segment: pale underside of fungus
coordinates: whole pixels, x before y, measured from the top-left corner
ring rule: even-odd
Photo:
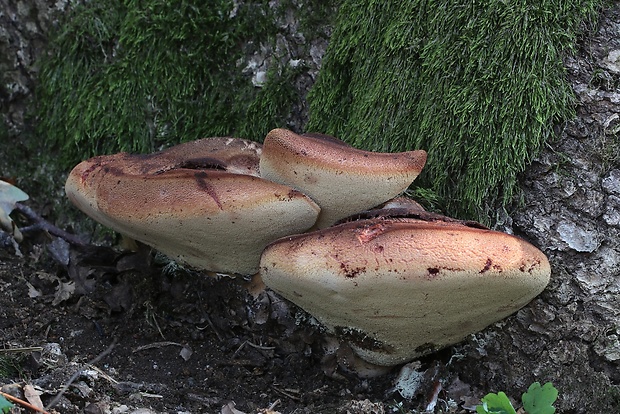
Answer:
[[[434,220],[382,217],[349,222],[311,233],[283,238],[268,246],[262,256],[260,274],[266,285],[311,314],[333,334],[350,344],[354,351],[364,360],[377,365],[390,366],[406,362],[462,340],[469,334],[476,332],[520,309],[541,292],[549,282],[550,266],[544,254],[530,244],[514,236],[469,225],[455,220],[439,221],[435,215],[430,215]]]

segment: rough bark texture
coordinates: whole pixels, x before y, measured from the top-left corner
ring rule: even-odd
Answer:
[[[560,391],[559,412],[592,413],[617,412],[620,402],[619,382],[620,336],[620,283],[620,176],[618,122],[620,107],[619,79],[620,71],[620,7],[616,6],[603,12],[596,35],[584,40],[576,57],[567,60],[569,75],[578,99],[578,118],[567,124],[557,140],[549,145],[527,171],[522,180],[525,205],[514,217],[514,231],[530,240],[547,254],[552,264],[552,281],[544,293],[515,316],[478,335],[468,346],[467,356],[479,360],[468,373],[472,383],[486,384],[489,390],[504,390],[515,397],[533,381],[552,381]]]
[[[24,118],[26,107],[31,101],[34,84],[37,75],[36,60],[44,52],[47,38],[47,34],[53,21],[54,12],[65,10],[67,2],[63,1],[56,1],[33,0],[28,1],[0,0],[0,108],[8,129],[14,134],[23,131],[25,124]]]

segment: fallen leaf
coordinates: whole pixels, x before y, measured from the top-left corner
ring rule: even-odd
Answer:
[[[241,411],[240,411],[235,408],[235,403],[232,401],[222,407],[221,412],[220,414],[247,414]]]
[[[61,282],[57,287],[54,299],[52,303],[53,306],[57,306],[60,303],[68,299],[72,296],[75,291],[75,282]]]
[[[131,284],[127,280],[121,279],[118,284],[115,285],[102,297],[112,312],[119,312],[130,309],[134,301],[134,297]]]
[[[35,390],[33,386],[27,383],[23,388],[24,396],[27,401],[34,406],[42,410],[45,408],[40,398],[42,392]]]
[[[180,356],[186,361],[188,361],[191,357],[193,353],[193,352],[189,346],[185,345],[181,350],[180,352]]]
[[[21,241],[22,237],[21,234],[13,222],[9,215],[13,210],[17,202],[26,200],[30,197],[20,189],[4,181],[0,181],[0,227],[15,237],[16,241]]]
[[[70,246],[68,242],[63,239],[59,237],[55,237],[47,246],[48,251],[50,252],[53,259],[61,265],[66,266],[69,264],[70,256]]]
[[[42,296],[42,292],[34,287],[30,282],[26,282],[28,289],[28,295],[30,298],[34,298]]]
[[[410,400],[419,393],[419,390],[422,385],[425,371],[421,370],[421,364],[418,360],[410,363],[403,365],[395,381],[394,388],[404,398]]]

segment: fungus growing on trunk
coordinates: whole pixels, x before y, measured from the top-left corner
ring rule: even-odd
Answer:
[[[265,138],[260,163],[260,173],[263,178],[292,187],[308,195],[320,206],[321,210],[315,227],[324,228],[345,217],[372,207],[389,200],[403,192],[420,173],[426,161],[426,152],[421,150],[398,153],[384,153],[370,152],[356,149],[335,138],[320,134],[299,135],[284,129],[273,129]]]
[[[150,155],[131,155],[125,153],[98,157],[82,162],[72,170],[65,187],[68,197],[77,207],[97,221],[121,233],[144,243],[185,264],[214,272],[252,274],[257,272],[260,256],[265,246],[280,237],[305,231],[314,224],[320,208],[308,197],[294,189],[256,177],[260,145],[249,141],[229,138],[212,138],[184,144]]]
[[[457,342],[520,309],[543,290],[549,281],[550,267],[546,256],[530,244],[514,236],[490,230],[419,210],[403,217],[384,217],[375,209],[369,218],[351,221],[311,233],[282,238],[267,247],[261,258],[260,274],[266,285],[314,316],[333,334],[349,344],[362,359],[377,365],[390,366],[405,362]]]
[[[319,135],[301,136],[278,128],[269,133],[261,150],[260,144],[234,138],[212,138],[182,144],[151,155],[118,154],[90,159],[75,166],[66,183],[66,192],[74,204],[97,221],[125,235],[145,243],[179,261],[201,269],[223,273],[258,274],[255,282],[259,290],[263,283],[317,318],[334,336],[347,343],[358,356],[369,363],[386,367],[399,364],[455,343],[520,309],[545,288],[550,278],[550,265],[544,254],[530,244],[514,236],[488,229],[477,223],[457,220],[424,210],[417,202],[397,196],[417,177],[426,160],[426,152],[416,151],[394,154],[373,153],[354,149],[331,137]],[[331,227],[299,235],[309,229],[335,224]]]

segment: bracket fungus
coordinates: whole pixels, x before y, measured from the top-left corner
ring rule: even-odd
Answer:
[[[68,197],[77,207],[97,221],[125,235],[140,241],[183,263],[210,271],[226,273],[253,274],[257,272],[260,256],[265,246],[280,237],[305,231],[315,223],[320,208],[308,197],[292,188],[239,172],[256,173],[261,146],[248,141],[228,138],[213,138],[180,145],[151,155],[132,155],[124,153],[97,157],[78,164],[69,175],[65,188]]]
[[[399,196],[419,174],[427,160],[424,150],[392,154],[359,151],[332,137],[318,134],[300,135],[277,128],[268,134],[263,145],[237,138],[210,138],[182,144],[151,155],[119,154],[92,158],[74,167],[65,186],[69,199],[93,219],[127,236],[143,242],[181,262],[210,272],[256,274],[267,286],[314,316],[328,331],[347,344],[363,361],[388,368],[457,342],[520,309],[544,289],[550,278],[550,264],[543,253],[520,238],[485,228],[477,223],[457,220],[425,211],[419,204]]]
[[[390,212],[377,210],[367,218],[348,222],[306,234],[282,238],[269,245],[262,255],[260,274],[267,286],[311,314],[333,334],[349,344],[363,360],[381,366],[397,365],[457,342],[520,309],[543,290],[549,281],[550,267],[546,256],[532,245],[516,237],[434,214],[417,211],[407,217],[383,217]]]
[[[370,208],[387,201],[403,192],[415,179],[420,173],[426,161],[426,151],[420,150],[397,153],[381,153],[365,151],[354,148],[336,138],[321,134],[299,135],[284,129],[274,129],[268,133],[263,144],[263,150],[260,160],[260,173],[263,178],[292,187],[308,195],[322,208],[315,227],[324,228],[345,217]]]

